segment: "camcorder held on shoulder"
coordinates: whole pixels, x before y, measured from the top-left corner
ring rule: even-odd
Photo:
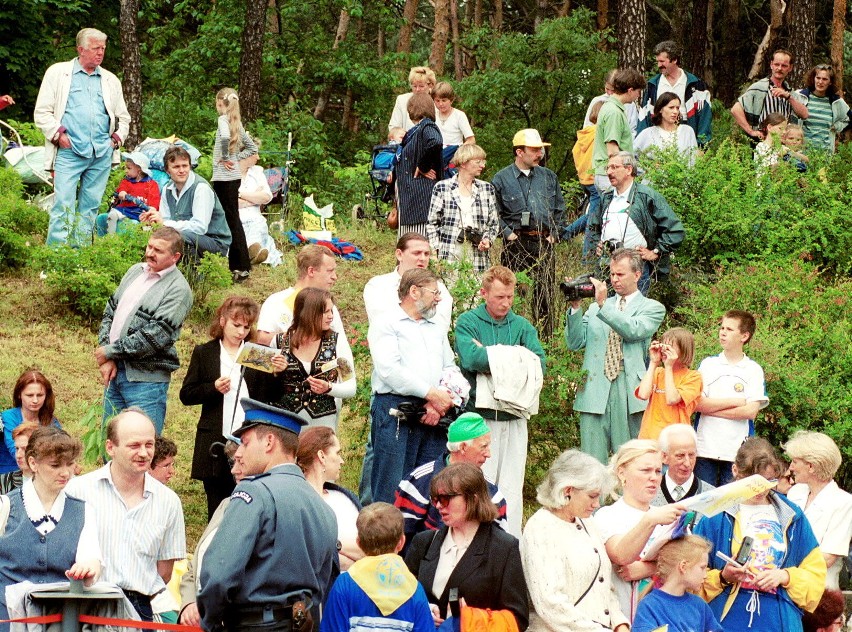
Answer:
[[[569,281],[564,281],[559,284],[559,287],[567,301],[572,301],[579,300],[583,298],[594,298],[596,291],[594,285],[590,282],[591,274],[585,274]]]

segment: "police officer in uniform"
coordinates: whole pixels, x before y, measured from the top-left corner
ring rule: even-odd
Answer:
[[[202,627],[207,632],[262,630],[266,632],[308,632],[312,625],[318,630],[320,609],[339,571],[337,549],[337,525],[333,512],[305,479],[295,461],[299,431],[305,422],[293,413],[246,398],[242,400],[246,420],[235,433],[242,443],[237,453],[247,472],[256,476],[243,480],[235,489],[220,526],[204,555],[201,567],[201,588],[197,600]]]

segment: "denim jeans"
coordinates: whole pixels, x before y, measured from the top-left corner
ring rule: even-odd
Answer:
[[[228,254],[228,247],[205,235],[200,235],[187,231],[181,231],[185,248],[185,256],[198,260],[203,256],[203,254],[208,252],[225,256]]]
[[[104,424],[111,418],[126,408],[132,406],[136,406],[142,409],[147,414],[154,424],[158,435],[162,433],[165,419],[169,382],[132,382],[127,379],[124,363],[119,360],[116,376],[111,380],[104,393],[104,413],[103,420]]]
[[[730,461],[725,461],[700,457],[698,456],[694,470],[694,474],[701,480],[716,487],[729,483],[733,481],[732,464]]]
[[[55,201],[50,213],[46,244],[51,245],[67,244],[76,247],[91,244],[95,220],[108,180],[111,166],[112,152],[108,152],[103,157],[82,158],[69,149],[58,149],[55,161],[54,187]]]
[[[400,403],[406,401],[423,403],[418,397],[391,394],[375,394],[371,408],[372,424],[371,430],[374,453],[371,480],[372,501],[394,502],[395,493],[400,481],[416,467],[435,460],[446,451],[447,429],[436,426],[428,426],[423,424],[411,425],[390,416],[389,409],[398,407]]]

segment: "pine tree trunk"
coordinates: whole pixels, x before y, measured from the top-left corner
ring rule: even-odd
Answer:
[[[264,42],[266,25],[266,12],[269,0],[246,0],[245,23],[242,40],[242,50],[240,62],[240,108],[243,119],[249,121],[254,120],[259,114],[260,99],[262,88],[261,84]]]
[[[618,68],[634,68],[644,73],[644,60],[647,25],[647,14],[644,0],[619,0],[619,6],[617,31],[618,39]]]
[[[832,65],[835,75],[835,84],[838,92],[842,92],[843,67],[843,56],[844,35],[846,28],[845,16],[847,7],[847,0],[834,0],[831,33],[831,53],[830,51]]]
[[[434,29],[432,40],[431,52],[429,58],[429,67],[439,76],[443,74],[444,70],[444,62],[447,46],[449,40],[450,18],[450,0],[434,0]]]
[[[608,0],[597,0],[597,24],[598,30],[603,31],[608,27],[608,20],[609,4]]]
[[[498,33],[502,31],[503,23],[503,0],[494,0],[493,28]]]
[[[738,95],[740,77],[745,70],[742,66],[742,55],[739,50],[740,40],[740,6],[741,0],[721,0],[725,26],[721,31],[717,62],[718,67],[725,70],[719,73],[716,84],[715,94],[727,107],[731,106]]]
[[[708,33],[708,25],[710,0],[694,0],[692,6],[692,19],[689,37],[683,39],[689,43],[688,68],[692,73],[706,81],[706,74],[709,69],[707,54],[709,50]]]
[[[458,0],[449,0],[450,12],[450,18],[452,37],[454,68],[454,76],[457,82],[463,78],[463,66],[460,39],[460,34],[458,10]]]
[[[787,80],[793,87],[800,87],[804,76],[811,67],[813,62],[813,52],[815,43],[816,23],[816,0],[792,0],[787,11],[787,20],[788,48],[793,53],[795,62]]]
[[[127,107],[131,118],[128,136],[124,141],[124,145],[130,149],[135,148],[141,139],[142,102],[141,62],[137,29],[137,17],[139,9],[139,0],[121,0],[120,7],[120,37],[122,52],[122,69],[123,73],[122,88]]]
[[[418,0],[405,0],[403,12],[403,22],[400,29],[397,45],[397,53],[411,53],[411,43],[413,27],[416,17],[418,5]]]

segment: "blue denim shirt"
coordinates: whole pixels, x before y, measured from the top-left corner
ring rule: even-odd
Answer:
[[[110,121],[103,98],[100,68],[96,68],[90,76],[75,58],[73,66],[71,81],[66,107],[61,122],[70,140],[72,151],[77,155],[84,158],[101,157],[114,150],[110,134]]]
[[[528,177],[522,171],[513,163],[496,174],[491,181],[496,190],[500,227],[504,239],[517,230],[532,230],[541,231],[548,230],[553,237],[558,239],[565,222],[565,205],[556,174],[545,167],[533,167]],[[525,210],[530,212],[529,226],[522,226],[522,214]]]

